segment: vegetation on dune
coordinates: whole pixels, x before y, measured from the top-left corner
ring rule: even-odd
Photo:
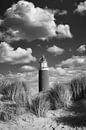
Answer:
[[[0,81],[0,115],[0,119],[4,121],[11,119],[12,119],[13,116],[16,115],[22,114],[26,112],[30,112],[34,114],[39,117],[42,116],[46,116],[46,112],[49,110],[56,110],[62,108],[68,107],[71,103],[81,99],[86,98],[86,77],[79,77],[81,78],[72,79],[70,83],[58,84],[56,84],[51,88],[49,90],[43,91],[32,97],[31,97],[29,88],[31,87],[29,86],[27,86],[26,82],[18,79],[17,77],[16,79],[10,78],[4,78],[4,79]]]
[[[72,80],[69,84],[71,92],[72,97],[71,100],[73,101],[77,101],[81,99],[85,99],[86,97],[86,77],[79,77],[77,78]]]
[[[70,100],[69,101],[70,97],[70,92],[68,88],[68,86],[62,85],[55,85],[54,87],[46,91],[41,92],[37,95],[34,97],[33,98],[31,101],[31,103],[29,103],[29,107],[28,107],[30,112],[31,112],[37,116],[39,117],[41,116],[45,116],[47,111],[50,110],[55,110],[65,107],[69,104]]]
[[[15,79],[11,78],[13,79],[9,78],[11,79],[6,79],[2,80],[2,82],[0,84],[0,94],[4,95],[1,97],[1,101],[6,102],[7,101],[11,101],[19,105],[24,106],[25,106],[27,99],[28,92],[27,94],[28,90],[28,88],[25,82],[23,81],[18,80],[20,79]]]
[[[74,102],[81,99],[85,99],[86,97],[86,77],[79,77],[77,78],[76,78],[72,80],[71,81],[70,83],[62,84],[63,85],[59,84],[55,85],[54,87],[48,90],[44,91],[40,93],[34,97],[33,98],[31,102],[31,104],[29,104],[29,110],[37,116],[39,117],[40,116],[45,116],[47,111],[50,110],[56,110],[62,108],[68,107]]]
[[[9,78],[3,78],[5,79],[1,80],[0,85],[0,96],[1,94],[0,99],[0,120],[7,121],[10,119],[14,118],[12,117],[14,116],[22,114],[26,112],[26,106],[28,98],[28,94],[30,96],[29,88],[25,82],[21,80],[20,81],[17,77],[17,79]]]

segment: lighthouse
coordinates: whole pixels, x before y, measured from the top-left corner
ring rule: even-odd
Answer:
[[[43,55],[41,59],[40,57],[39,64],[40,64],[39,69],[39,92],[45,90],[49,88],[49,81],[48,68],[47,62],[45,57]]]

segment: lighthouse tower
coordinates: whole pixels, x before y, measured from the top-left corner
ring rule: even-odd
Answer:
[[[49,81],[48,68],[47,62],[44,56],[43,55],[41,59],[40,57],[39,64],[40,64],[39,71],[39,92],[45,90],[49,88]]]

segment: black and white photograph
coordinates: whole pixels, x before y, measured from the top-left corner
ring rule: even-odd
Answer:
[[[86,0],[0,0],[0,130],[86,130]]]

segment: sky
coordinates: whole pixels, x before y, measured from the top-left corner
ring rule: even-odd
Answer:
[[[17,1],[19,0],[0,0],[0,74],[5,74],[3,75],[10,73],[14,74],[34,74],[34,76],[34,80],[37,75],[33,73],[36,73],[39,67],[39,58],[44,54],[46,58],[48,63],[50,74],[50,80],[52,81],[56,79],[57,77],[60,78],[64,79],[66,76],[66,79],[73,76],[78,74],[85,73],[86,71],[86,1],[84,0],[26,0],[28,1],[23,0]]]

